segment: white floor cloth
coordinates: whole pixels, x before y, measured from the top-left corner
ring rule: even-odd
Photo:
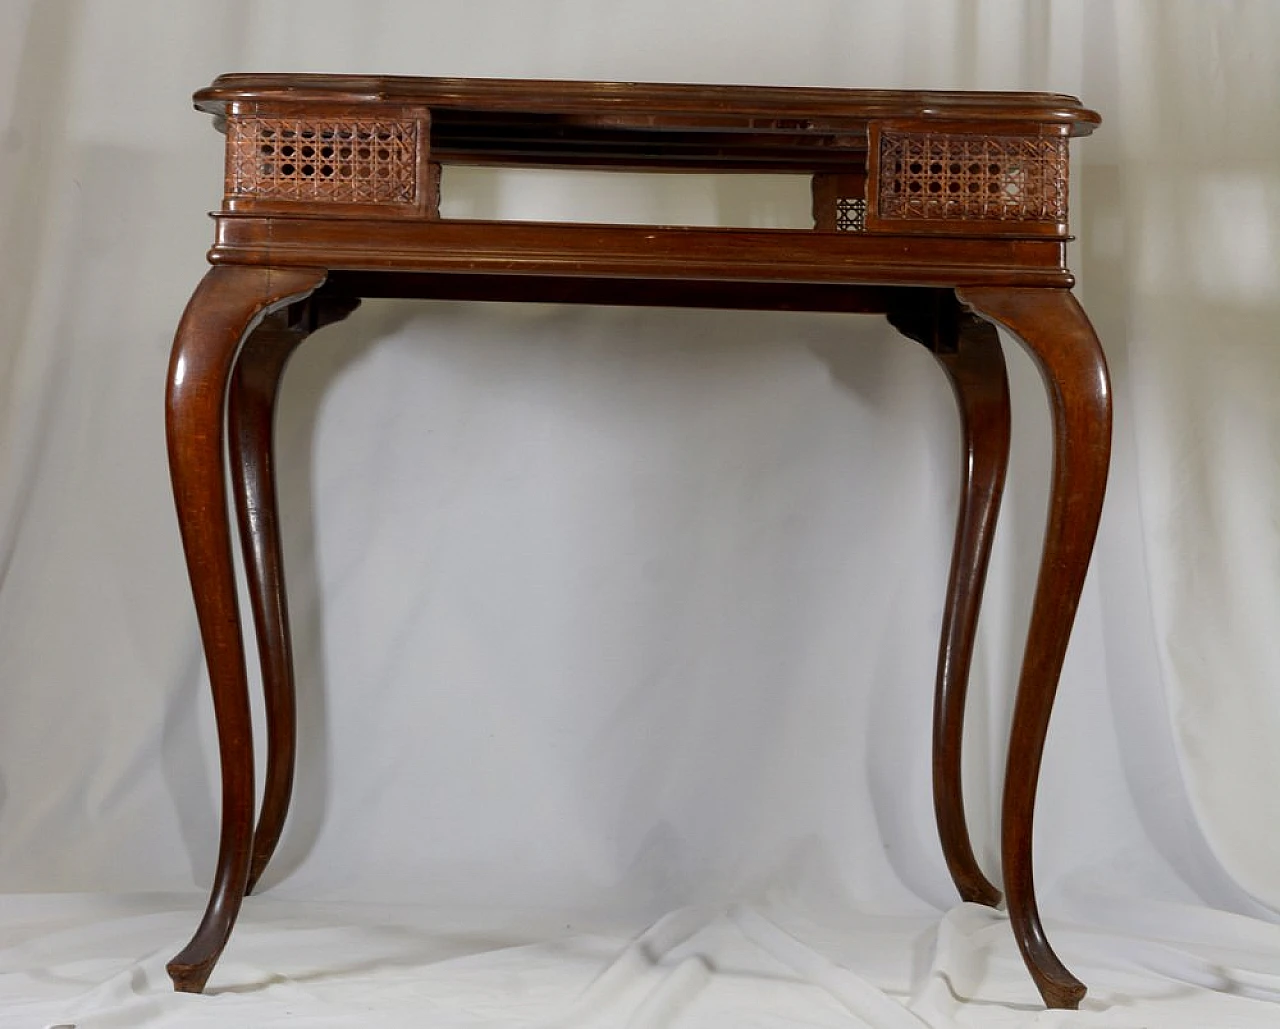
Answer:
[[[7,0],[0,12],[0,1026],[874,1026],[1262,1027],[1280,1025],[1280,530],[1280,3],[1179,0],[811,2],[259,0],[228,2]],[[216,850],[217,773],[209,701],[167,484],[160,399],[172,327],[200,273],[221,185],[221,140],[187,102],[193,89],[232,69],[1065,91],[1104,113],[1098,134],[1073,144],[1072,266],[1112,363],[1117,413],[1113,480],[1047,751],[1036,827],[1038,883],[1052,941],[1092,990],[1080,1013],[1043,1012],[1000,914],[956,904],[931,824],[928,758],[932,674],[958,475],[955,405],[929,355],[871,317],[376,302],[304,346],[287,375],[277,426],[304,738],[294,812],[265,896],[250,899],[206,998],[173,996],[162,968],[194,929]],[[998,876],[996,813],[1007,722],[1044,515],[1048,435],[1044,395],[1030,362],[1010,343],[1016,426],[1013,465],[975,661],[966,757],[971,824],[982,865]],[[449,171],[446,214],[803,227],[809,207],[804,181]]]
[[[834,925],[791,913],[783,923],[752,906],[676,909],[628,938],[603,928],[575,924],[565,912],[420,909],[403,906],[296,904],[265,899],[251,904],[237,929],[236,943],[202,997],[172,994],[163,966],[173,946],[199,912],[189,896],[10,896],[0,908],[6,923],[0,955],[1,1026],[130,1029],[136,1026],[255,1026],[524,1027],[542,1029],[624,1026],[636,1029],[782,1029],[788,1027],[910,1029],[981,1026],[1135,1029],[1153,1026],[1261,1027],[1274,1025],[1280,994],[1280,931],[1234,916],[1148,911],[1136,933],[1054,926],[1059,951],[1092,987],[1079,1012],[1045,1011],[1026,976],[1003,915],[977,905],[958,905],[941,919],[845,915]]]

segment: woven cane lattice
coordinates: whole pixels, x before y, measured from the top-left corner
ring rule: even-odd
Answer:
[[[860,232],[865,230],[866,200],[861,197],[847,197],[841,196],[836,198],[835,205],[835,227],[837,231],[853,231]]]
[[[227,189],[230,195],[272,200],[366,204],[412,204],[416,199],[417,124],[413,122],[356,120],[314,122],[291,119],[249,117],[230,120],[228,127]]]
[[[1068,150],[1065,138],[998,137],[960,134],[902,133],[885,130],[881,133],[878,214],[883,219],[976,220],[1064,223],[1067,216]]]

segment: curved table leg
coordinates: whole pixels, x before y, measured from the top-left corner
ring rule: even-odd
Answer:
[[[292,791],[296,748],[296,705],[293,663],[277,511],[273,448],[274,407],[285,362],[304,337],[289,330],[285,311],[266,319],[246,340],[232,373],[228,394],[228,446],[236,514],[259,655],[265,703],[267,738],[266,768],[262,805],[255,830],[246,893],[251,893],[274,852],[281,835]]]
[[[1052,289],[973,287],[956,290],[959,300],[980,315],[1003,326],[1019,337],[1038,365],[1049,396],[1053,419],[1054,457],[1047,530],[1014,712],[1003,803],[1002,856],[1009,911],[1015,937],[1038,989],[1049,1007],[1076,1008],[1087,988],[1062,965],[1046,939],[1034,895],[1032,860],[1032,827],[1038,775],[1054,697],[1097,530],[1105,490],[1110,454],[1111,404],[1109,380],[1103,351],[1083,309],[1069,291]]]
[[[171,354],[166,401],[166,424],[170,470],[176,508],[213,695],[222,773],[222,823],[215,879],[206,911],[192,940],[167,966],[176,990],[200,993],[231,932],[247,886],[253,833],[254,789],[252,729],[226,503],[223,439],[228,380],[243,339],[267,313],[309,294],[325,280],[323,271],[222,265],[211,268],[195,291],[180,322]]]
[[[246,894],[252,892],[269,863],[281,837],[290,802],[294,777],[296,748],[296,690],[277,506],[273,440],[275,405],[284,368],[295,349],[316,329],[346,316],[359,301],[325,301],[315,296],[264,319],[245,341],[232,372],[228,395],[229,455],[239,533],[259,653],[267,726],[267,752],[262,805],[254,835]]]
[[[998,335],[990,324],[962,310],[948,290],[915,291],[888,309],[887,316],[892,326],[930,351],[948,376],[959,408],[964,456],[959,510],[939,648],[934,711],[933,754],[933,786],[935,814],[945,861],[962,899],[993,906],[1000,901],[1000,891],[984,876],[974,856],[965,816],[962,786],[962,744],[965,706],[976,628],[1008,463],[1010,432],[1010,405],[1006,370]]]
[[[1008,464],[1010,437],[1010,404],[1006,368],[997,333],[991,325],[965,313],[959,316],[954,349],[934,349],[934,355],[951,381],[960,413],[964,454],[959,511],[939,649],[934,715],[933,784],[936,819],[947,867],[963,900],[994,906],[1001,900],[1001,893],[983,874],[974,855],[965,815],[962,785],[962,745],[965,708],[976,629]]]

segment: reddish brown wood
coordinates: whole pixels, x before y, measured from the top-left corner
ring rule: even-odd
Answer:
[[[974,861],[960,795],[960,753],[967,674],[1009,443],[1007,384],[995,332],[956,306],[955,297],[1020,335],[1042,367],[1055,411],[1055,482],[1042,571],[1018,695],[1005,796],[1002,848],[1013,928],[1036,983],[1051,1006],[1074,1006],[1083,989],[1052,955],[1036,911],[1030,862],[1035,780],[1060,667],[1091,546],[1105,479],[1109,417],[1104,363],[1091,329],[1066,289],[1074,282],[1065,262],[1066,137],[1090,133],[1099,118],[1073,98],[1048,94],[911,92],[370,77],[223,76],[196,98],[229,135],[225,198],[210,259],[215,266],[194,294],[175,341],[169,388],[168,428],[174,492],[213,690],[223,772],[222,841],[210,904],[192,942],[169,965],[177,989],[200,991],[225,944],[246,889],[265,869],[285,822],[293,773],[294,691],[272,468],[271,420],[286,356],[317,326],[348,311],[360,295],[889,313],[895,325],[933,350],[952,382],[961,412],[966,463],[939,660],[934,747],[935,804],[946,859],[962,896],[992,904],[999,895]],[[813,176],[816,231],[464,221],[440,218],[436,198],[441,164],[796,172]],[[233,479],[266,693],[268,762],[262,817],[254,828],[252,735],[221,467],[228,402]]]
[[[324,272],[308,269],[278,270],[229,266],[210,269],[193,295],[178,327],[169,367],[166,419],[170,472],[180,528],[212,689],[222,771],[222,827],[215,879],[208,907],[192,940],[167,966],[177,990],[200,993],[231,931],[247,886],[254,825],[253,743],[244,654],[233,570],[224,475],[224,427],[228,381],[242,341],[264,315],[312,292],[324,279]]]
[[[889,310],[889,320],[903,333],[928,347],[950,380],[960,413],[963,457],[959,510],[940,641],[934,710],[933,785],[936,818],[945,859],[961,898],[992,906],[1000,903],[1000,892],[981,871],[973,851],[965,813],[962,785],[962,746],[966,699],[977,623],[1008,464],[1011,415],[1005,359],[994,327],[960,308],[951,294],[934,292],[898,300]]]
[[[1075,283],[1064,263],[1063,241],[1002,236],[974,240],[948,235],[831,233],[802,230],[771,230],[509,222],[285,218],[224,214],[217,216],[217,240],[209,255],[213,262],[318,265],[334,270],[389,270],[431,272],[625,277],[713,282],[754,282],[843,283],[949,286],[986,283],[1063,287]]]
[[[983,874],[974,855],[965,815],[962,785],[962,745],[965,708],[977,623],[1008,463],[1011,413],[1005,362],[995,329],[971,316],[959,315],[955,349],[941,347],[933,351],[952,384],[960,412],[964,458],[962,466],[961,497],[939,652],[934,719],[933,784],[936,816],[947,865],[963,900],[995,906],[1001,893]]]
[[[866,175],[863,169],[852,172],[846,171],[842,174],[830,173],[814,174],[811,182],[812,214],[815,229],[830,232],[852,229],[863,231],[865,224]],[[858,211],[850,210],[847,205],[855,199],[861,202]],[[849,225],[842,224],[842,220],[850,221]]]
[[[1014,934],[1042,996],[1051,1007],[1076,1008],[1086,989],[1060,962],[1045,936],[1034,894],[1032,862],[1032,827],[1039,770],[1054,697],[1097,530],[1109,467],[1111,428],[1111,396],[1106,360],[1091,324],[1074,296],[1067,291],[970,288],[957,291],[960,299],[980,315],[1005,327],[1022,341],[1040,369],[1050,401],[1054,439],[1053,474],[1045,541],[1015,706],[1004,792],[1002,846],[1005,883]]]
[[[368,298],[432,299],[664,307],[688,307],[745,310],[829,312],[884,314],[899,296],[910,291],[900,287],[850,285],[846,283],[759,282],[744,290],[740,283],[686,279],[558,275],[503,276],[486,274],[379,271],[334,271],[329,280],[335,291]]]
[[[386,76],[358,76],[252,73],[223,75],[193,97],[198,108],[221,118],[238,104],[283,100],[317,104],[422,105],[438,116],[468,122],[503,112],[517,126],[542,125],[544,138],[553,138],[576,126],[598,126],[675,129],[702,127],[715,132],[750,130],[764,136],[779,132],[817,137],[858,129],[872,119],[931,119],[942,123],[971,120],[1068,125],[1075,134],[1087,135],[1101,119],[1068,95],[1033,92],[910,91],[768,86]],[[475,149],[486,149],[501,133],[489,131]]]
[[[228,393],[228,444],[240,540],[257,640],[266,712],[267,750],[262,805],[255,831],[247,894],[252,892],[273,856],[283,830],[293,787],[296,745],[296,704],[293,660],[277,505],[274,460],[274,410],[282,375],[291,353],[316,329],[345,317],[359,302],[313,296],[265,318],[247,338],[234,365]]]
[[[288,313],[281,311],[267,318],[248,337],[234,366],[228,394],[228,424],[231,473],[237,488],[233,491],[244,565],[257,641],[265,705],[268,744],[262,805],[255,830],[246,893],[251,893],[274,852],[283,829],[293,785],[296,743],[296,708],[293,663],[277,510],[273,447],[274,410],[280,377],[289,356],[306,336],[289,325]]]

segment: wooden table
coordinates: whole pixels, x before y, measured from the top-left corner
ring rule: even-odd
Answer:
[[[200,992],[226,943],[243,900],[267,866],[281,833],[291,793],[295,751],[294,686],[273,473],[272,418],[280,377],[289,354],[311,334],[374,296],[877,313],[934,354],[955,390],[963,428],[963,485],[938,663],[934,737],[934,806],[947,864],[962,898],[994,906],[1001,896],[975,862],[962,807],[960,760],[965,693],[983,584],[1007,465],[1010,416],[1005,368],[995,324],[1021,340],[1043,374],[1053,417],[1053,472],[1047,530],[1014,711],[1002,812],[1002,862],[1011,925],[1031,974],[1049,1006],[1074,1008],[1086,991],[1051,950],[1038,915],[1032,877],[1032,823],[1038,773],[1054,695],[1094,540],[1109,466],[1111,410],[1105,359],[1066,269],[1069,136],[1089,134],[1100,119],[1072,97],[1055,95],[296,75],[222,76],[194,98],[226,134],[225,192],[207,272],[188,303],[174,342],[167,389],[167,433],[173,490],[213,693],[222,771],[222,830],[212,898],[194,937],[168,967],[177,990]],[[439,215],[441,167],[450,164],[701,172],[773,172],[811,175],[814,227],[789,230],[454,220]],[[263,804],[255,813],[253,734],[224,475],[228,459],[266,694],[268,750]]]

